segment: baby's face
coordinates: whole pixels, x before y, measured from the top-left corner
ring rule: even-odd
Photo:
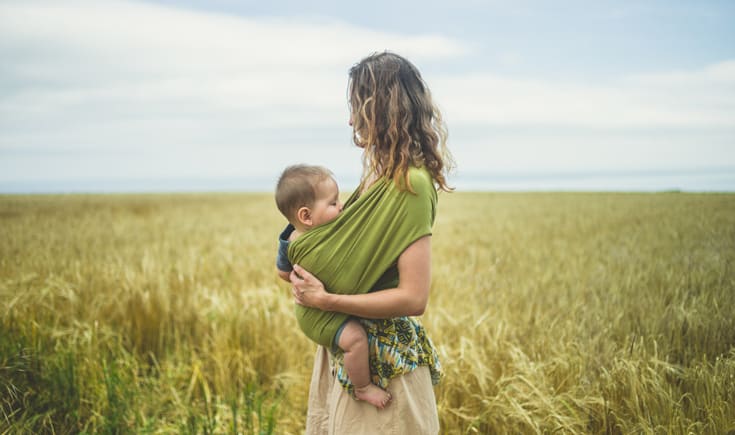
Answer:
[[[342,210],[343,206],[339,198],[339,190],[335,181],[331,177],[324,180],[317,185],[317,198],[311,210],[312,222],[313,226],[321,225],[334,219]]]

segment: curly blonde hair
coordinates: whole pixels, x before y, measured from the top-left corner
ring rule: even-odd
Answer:
[[[447,183],[447,176],[454,163],[446,144],[448,133],[439,110],[433,103],[429,89],[415,66],[408,60],[394,53],[384,52],[373,54],[363,59],[350,69],[348,90],[353,130],[353,142],[364,149],[363,158],[364,171],[360,186],[364,188],[370,176],[385,177],[393,180],[398,187],[413,191],[408,178],[408,167],[425,167],[431,175],[438,189],[446,191],[454,190]]]

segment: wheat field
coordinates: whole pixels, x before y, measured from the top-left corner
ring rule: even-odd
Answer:
[[[443,433],[716,434],[735,433],[735,195],[672,193],[442,193],[433,238],[431,299],[422,320],[440,353],[446,377],[435,389]],[[269,194],[154,194],[146,195],[66,195],[0,196],[0,433],[302,433],[314,345],[301,335],[293,317],[289,288],[274,275],[276,237],[284,223]]]

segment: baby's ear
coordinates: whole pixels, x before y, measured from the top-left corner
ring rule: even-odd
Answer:
[[[312,218],[311,213],[309,208],[304,206],[298,209],[296,216],[299,222],[303,224],[303,225],[310,226],[312,225]]]

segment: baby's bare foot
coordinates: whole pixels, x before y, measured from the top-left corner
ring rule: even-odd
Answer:
[[[365,401],[375,406],[379,409],[383,409],[391,400],[391,394],[374,384],[370,383],[362,387],[355,387],[355,396],[357,399]]]

